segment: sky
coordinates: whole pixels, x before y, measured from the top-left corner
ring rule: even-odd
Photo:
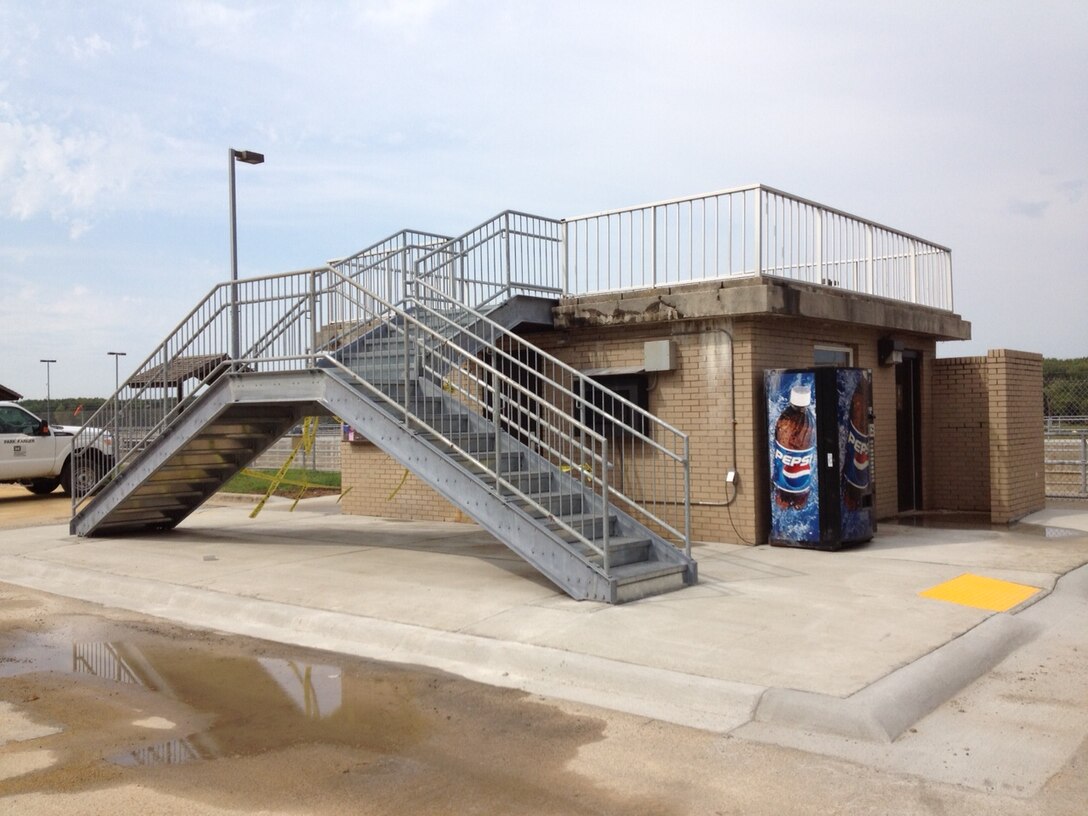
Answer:
[[[973,324],[973,340],[939,344],[940,356],[976,355],[1001,346],[1063,357],[1088,356],[1088,8],[1083,0],[924,2],[669,2],[378,0],[364,2],[0,1],[0,381],[31,398],[45,397],[48,357],[52,396],[105,396],[114,390],[114,351],[125,352],[120,376],[130,373],[217,282],[230,278],[227,148],[262,151],[264,165],[237,165],[238,249],[240,277],[308,268],[353,252],[405,227],[456,235],[508,208],[559,218],[761,182],[951,247],[956,312]]]

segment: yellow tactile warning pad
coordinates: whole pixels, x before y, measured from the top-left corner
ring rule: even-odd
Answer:
[[[920,592],[920,596],[996,612],[1006,611],[1016,606],[1039,592],[1039,588],[968,573]]]

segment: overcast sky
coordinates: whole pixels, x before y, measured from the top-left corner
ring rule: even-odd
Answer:
[[[126,351],[127,374],[216,282],[229,278],[227,147],[265,152],[264,166],[238,166],[239,264],[242,277],[306,267],[349,253],[406,226],[456,235],[507,207],[557,217],[762,182],[927,238],[953,249],[955,310],[973,324],[974,340],[940,345],[942,357],[1008,347],[1065,357],[1088,355],[1088,2],[1066,2],[622,2],[385,0],[380,2],[35,2],[0,0],[0,382],[31,397],[45,396],[45,358],[52,358],[53,396],[104,396],[113,390],[113,351]]]

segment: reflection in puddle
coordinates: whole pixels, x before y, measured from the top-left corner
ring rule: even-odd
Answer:
[[[217,756],[217,752],[209,752],[198,747],[193,737],[170,740],[153,745],[113,755],[107,758],[112,764],[129,767],[148,767],[158,765],[176,765],[204,759],[211,759]]]
[[[301,713],[308,717],[319,719],[330,715],[340,708],[342,700],[341,685],[341,672],[337,667],[325,665],[315,665],[280,659],[259,658],[258,662],[292,700]]]
[[[224,756],[252,755],[305,742],[350,745],[383,751],[417,741],[422,736],[425,719],[418,702],[415,683],[398,671],[370,671],[364,676],[345,674],[341,667],[332,664],[232,653],[149,639],[136,643],[123,640],[77,639],[72,632],[28,633],[2,650],[0,678],[36,672],[51,672],[90,677],[120,687],[141,688],[186,706],[188,717],[169,716],[170,723],[179,722],[154,743],[138,737],[123,750],[106,751],[110,763],[132,767],[182,764]],[[153,703],[136,701],[144,716],[156,714]]]
[[[108,642],[72,643],[72,672],[78,674],[90,674],[103,679],[115,682],[137,684],[154,690],[158,687],[141,679],[118,652],[118,646]]]

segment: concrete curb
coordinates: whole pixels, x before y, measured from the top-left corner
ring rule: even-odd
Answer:
[[[639,715],[714,732],[728,732],[750,721],[764,687],[653,668],[552,648],[505,641],[326,610],[310,608],[153,580],[74,568],[14,555],[0,557],[0,575],[8,583],[162,618],[184,625],[226,632],[390,662],[426,666],[484,683]]]
[[[1052,591],[1015,614],[1008,613],[996,614],[956,639],[873,683],[848,698],[843,698],[789,689],[768,689],[757,705],[753,721],[777,728],[812,731],[874,742],[892,742],[906,730],[1044,631],[1046,619],[1060,614],[1073,598],[1088,598],[1088,565],[1084,565],[1058,578]]]
[[[1042,626],[1007,614],[997,614],[945,645],[880,679],[847,698],[789,689],[769,689],[760,700],[753,719],[758,722],[876,742],[891,742],[908,728],[1039,634]]]

